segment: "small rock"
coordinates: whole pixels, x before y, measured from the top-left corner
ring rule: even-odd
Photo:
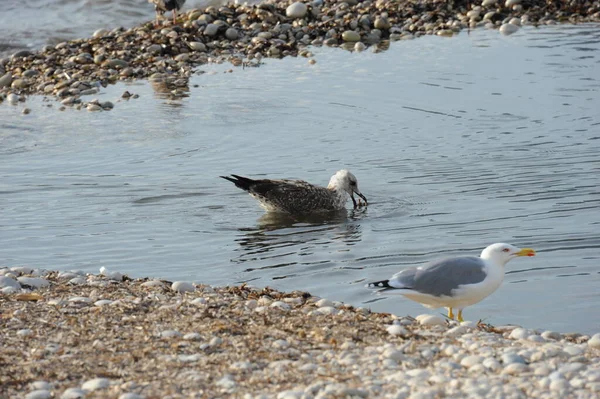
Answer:
[[[497,0],[483,0],[481,6],[485,7],[489,7],[494,5],[499,1]]]
[[[85,397],[88,392],[80,388],[67,388],[60,397],[62,399],[80,399],[85,398]]]
[[[197,288],[191,283],[183,281],[175,281],[177,282],[173,282],[171,288],[172,290],[182,294],[186,292],[194,292]]]
[[[234,28],[228,28],[225,33],[225,37],[229,40],[237,40],[239,36],[238,31]]]
[[[389,21],[386,17],[379,17],[375,19],[374,26],[376,29],[387,30],[391,27],[391,25]]]
[[[160,337],[164,339],[168,339],[180,337],[183,335],[181,333],[175,330],[167,330],[160,332]]]
[[[92,38],[97,38],[105,36],[111,32],[105,29],[99,29],[95,31],[92,36],[94,37]]]
[[[219,29],[219,25],[213,24],[211,23],[206,26],[203,32],[203,35],[208,36],[215,36],[218,32]]]
[[[183,336],[184,341],[185,340],[196,341],[202,340],[202,335],[194,332],[195,333],[188,333]]]
[[[0,77],[0,88],[7,87],[8,87],[11,85],[12,81],[12,75],[11,73],[7,73]]]
[[[284,349],[288,347],[290,345],[288,341],[281,339],[273,342],[273,347],[280,349]]]
[[[21,337],[27,337],[33,335],[33,331],[30,329],[21,329],[16,332],[17,335]]]
[[[508,364],[515,363],[525,364],[525,360],[519,355],[514,353],[507,353],[503,355],[502,356],[502,361],[504,364]]]
[[[346,42],[356,42],[360,41],[360,35],[358,32],[349,30],[342,33],[342,39]]]
[[[288,304],[282,301],[276,301],[272,303],[271,303],[270,307],[275,308],[281,309],[286,311],[291,309],[291,306]]]
[[[29,108],[25,108],[22,110],[22,114],[27,115],[31,113],[31,109]]]
[[[29,392],[24,398],[27,399],[48,399],[52,398],[52,395],[50,390],[44,389],[40,389]]]
[[[299,18],[303,18],[307,13],[308,9],[306,5],[306,4],[299,2],[295,2],[286,8],[286,15],[288,18],[292,18],[294,19]]]
[[[408,330],[407,330],[403,327],[399,325],[391,325],[386,328],[387,332],[391,335],[406,335],[408,334]]]
[[[594,334],[588,341],[587,344],[588,346],[596,349],[600,349],[600,333],[596,333],[598,334]]]
[[[4,276],[0,276],[0,288],[11,287],[20,290],[21,288],[21,284],[15,279],[11,277]]]
[[[327,299],[323,298],[319,300],[314,304],[318,307],[331,307],[333,306],[333,302]]]
[[[460,363],[463,366],[469,368],[473,367],[473,366],[481,364],[483,359],[481,356],[475,355],[471,355],[463,358]]]
[[[190,302],[193,305],[199,306],[201,305],[205,305],[209,302],[204,298],[200,297],[201,298],[196,298]]]
[[[94,301],[94,306],[101,307],[103,306],[112,304],[115,301],[105,299],[103,300],[99,300],[95,302]]]
[[[106,378],[97,378],[89,380],[82,384],[82,389],[88,391],[93,391],[101,389],[104,389],[110,386],[110,380]]]
[[[91,112],[95,112],[102,111],[102,107],[98,104],[93,103],[89,103],[86,108],[87,110]]]
[[[46,390],[50,391],[52,388],[52,387],[48,382],[44,381],[36,381],[32,383],[31,384],[31,388],[37,390]]]
[[[30,287],[35,288],[39,288],[46,287],[50,285],[49,281],[43,278],[35,277],[20,277],[17,279],[21,285],[22,286]]]
[[[541,335],[541,337],[547,340],[560,340],[561,338],[561,334],[557,332],[549,331],[544,331]]]
[[[151,281],[147,281],[141,284],[141,286],[146,287],[163,287],[164,285],[164,283],[159,280],[149,280]]]
[[[531,336],[531,331],[528,330],[523,328],[516,328],[511,331],[511,332],[509,336],[510,339],[518,340],[519,339],[526,339],[530,334]]]
[[[194,42],[189,42],[188,45],[192,50],[202,52],[206,52],[207,50],[207,48],[205,44],[201,42],[193,41]]]
[[[144,397],[138,394],[134,393],[124,393],[119,396],[118,399],[145,399]]]
[[[72,285],[83,285],[87,283],[87,279],[85,277],[79,276],[78,277],[72,278],[68,283]]]
[[[521,0],[506,0],[505,5],[505,7],[510,8],[515,5],[519,4],[523,1]]]
[[[76,303],[90,303],[93,301],[89,298],[87,297],[83,297],[79,296],[81,297],[73,297],[68,300],[69,302]]]
[[[499,32],[504,35],[510,35],[518,31],[519,30],[519,26],[508,23],[506,24],[504,24],[500,27]]]
[[[111,59],[104,61],[102,64],[103,67],[108,68],[121,69],[125,68],[129,66],[129,63],[123,60],[119,59]]]

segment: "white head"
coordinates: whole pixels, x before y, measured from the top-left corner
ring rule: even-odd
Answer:
[[[351,173],[347,170],[343,169],[335,173],[331,178],[328,185],[328,189],[337,190],[348,193],[353,201],[354,207],[357,207],[357,203],[355,199],[353,194],[355,193],[367,203],[366,197],[359,191],[356,177]]]
[[[499,265],[503,266],[509,261],[517,257],[524,256],[535,256],[536,252],[530,248],[519,248],[509,244],[503,243],[497,243],[489,246],[485,248],[482,252],[480,256],[483,259],[489,260]]]

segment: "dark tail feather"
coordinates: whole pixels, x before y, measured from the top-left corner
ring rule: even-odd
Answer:
[[[219,176],[222,178],[229,181],[234,183],[237,187],[246,191],[249,191],[251,185],[255,183],[255,180],[250,179],[245,177],[233,174],[232,173],[232,177],[226,176]]]
[[[372,282],[367,284],[366,287],[369,288],[377,289],[384,288],[392,288],[389,284],[389,280],[381,280],[383,281]]]

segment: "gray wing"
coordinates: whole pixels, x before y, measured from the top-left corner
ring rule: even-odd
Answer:
[[[255,184],[250,187],[250,192],[261,200],[269,203],[285,212],[301,214],[317,211],[332,211],[336,210],[336,203],[334,193],[326,188],[313,185],[301,180],[268,180],[257,180]]]
[[[431,262],[419,268],[410,268],[402,271],[393,276],[389,282],[390,287],[410,289],[419,292],[435,296],[451,296],[453,290],[464,284],[475,284],[483,281],[487,275],[484,262],[481,258],[475,257],[456,257],[438,260]]]

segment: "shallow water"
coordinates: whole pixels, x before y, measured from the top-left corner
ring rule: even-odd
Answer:
[[[506,38],[494,31],[478,30],[451,39],[428,37],[393,44],[387,53],[352,53],[326,48],[313,49],[318,64],[308,65],[306,59],[269,60],[260,68],[226,70],[231,66],[209,65],[191,81],[190,97],[177,101],[165,100],[146,83],[108,87],[99,98],[116,101],[125,89],[140,94],[140,99],[118,102],[112,112],[58,111],[39,98],[27,102],[33,113],[21,116],[21,106],[0,105],[0,256],[3,264],[97,272],[101,266],[138,276],[186,279],[218,285],[244,282],[286,290],[296,289],[380,311],[415,315],[430,311],[402,297],[378,297],[362,287],[369,280],[386,278],[402,268],[449,254],[477,254],[488,244],[501,241],[536,248],[538,256],[509,262],[505,283],[495,294],[464,312],[468,320],[482,319],[493,324],[515,323],[534,328],[590,332],[599,331],[600,163],[600,31],[597,25],[525,28]],[[254,176],[298,178],[325,185],[333,173],[344,166],[353,171],[370,203],[367,209],[348,212],[348,218],[298,222],[267,216],[252,198],[217,176],[232,173]]]

